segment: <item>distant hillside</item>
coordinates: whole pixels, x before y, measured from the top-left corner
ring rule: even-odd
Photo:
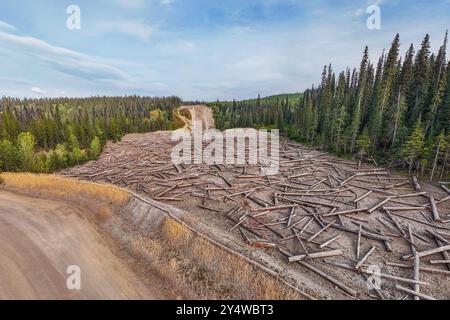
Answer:
[[[290,102],[299,102],[302,97],[303,97],[303,93],[287,93],[285,94],[280,94],[261,98],[261,101],[266,102],[268,102],[276,100],[284,100],[287,98],[288,98]],[[252,99],[255,100],[257,99]]]
[[[261,97],[261,102],[264,103],[274,102],[278,99],[279,101],[283,101],[287,99],[288,97],[290,103],[299,103],[303,96],[303,93],[285,93],[283,94],[279,94],[265,97]],[[253,99],[248,99],[240,101],[240,102],[253,103],[257,101],[257,97]],[[231,105],[233,101],[220,101],[222,106],[223,105]],[[217,105],[217,102],[210,102],[212,103],[208,103],[208,105]]]

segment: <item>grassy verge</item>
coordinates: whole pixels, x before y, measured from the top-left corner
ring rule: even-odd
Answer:
[[[98,201],[118,206],[125,205],[129,199],[129,194],[123,190],[106,185],[95,184],[53,175],[22,173],[2,173],[1,177],[4,181],[3,185],[8,190],[12,190],[38,197],[49,198],[57,200],[76,201],[82,199]]]
[[[2,173],[0,178],[4,182],[0,185],[6,190],[34,197],[61,201],[70,203],[81,208],[89,208],[88,212],[93,214],[86,217],[93,218],[103,221],[108,219],[116,209],[121,207],[128,203],[130,196],[126,191],[107,185],[103,185],[85,182],[74,179],[66,178],[54,175],[23,173]]]
[[[186,226],[168,217],[164,223],[162,230],[162,236],[170,250],[172,256],[168,265],[173,271],[177,270],[177,276],[189,284],[191,290],[195,292],[200,299],[240,299],[245,300],[249,299],[264,300],[305,299],[300,293],[294,290],[278,279],[240,257],[224,250],[190,230]]]

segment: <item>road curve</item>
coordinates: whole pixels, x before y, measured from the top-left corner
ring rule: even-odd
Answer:
[[[9,299],[146,299],[155,299],[155,294],[142,284],[126,264],[111,251],[100,234],[90,222],[82,216],[87,212],[82,212],[77,208],[62,202],[37,199],[25,196],[21,196],[0,190],[0,300]],[[81,268],[81,290],[68,290],[66,280],[70,275],[66,273],[67,267],[75,264]]]

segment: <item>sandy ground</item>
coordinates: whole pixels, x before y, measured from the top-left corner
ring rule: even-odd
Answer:
[[[117,257],[109,248],[105,240],[92,224],[83,215],[90,212],[61,202],[37,199],[29,197],[16,195],[5,191],[0,191],[0,299],[158,299],[156,292],[143,285],[123,260]],[[66,280],[70,275],[65,272],[70,265],[78,265],[81,269],[81,290],[68,290],[66,286]]]

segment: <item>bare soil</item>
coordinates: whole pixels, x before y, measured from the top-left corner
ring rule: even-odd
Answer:
[[[165,298],[159,282],[154,282],[149,285],[144,283],[130,267],[125,259],[119,257],[110,239],[104,236],[90,220],[92,213],[86,207],[80,208],[64,202],[33,198],[0,190],[0,299],[118,299],[160,299]],[[78,265],[81,270],[81,290],[69,290],[66,285],[66,281],[69,276],[66,272],[69,265]]]

